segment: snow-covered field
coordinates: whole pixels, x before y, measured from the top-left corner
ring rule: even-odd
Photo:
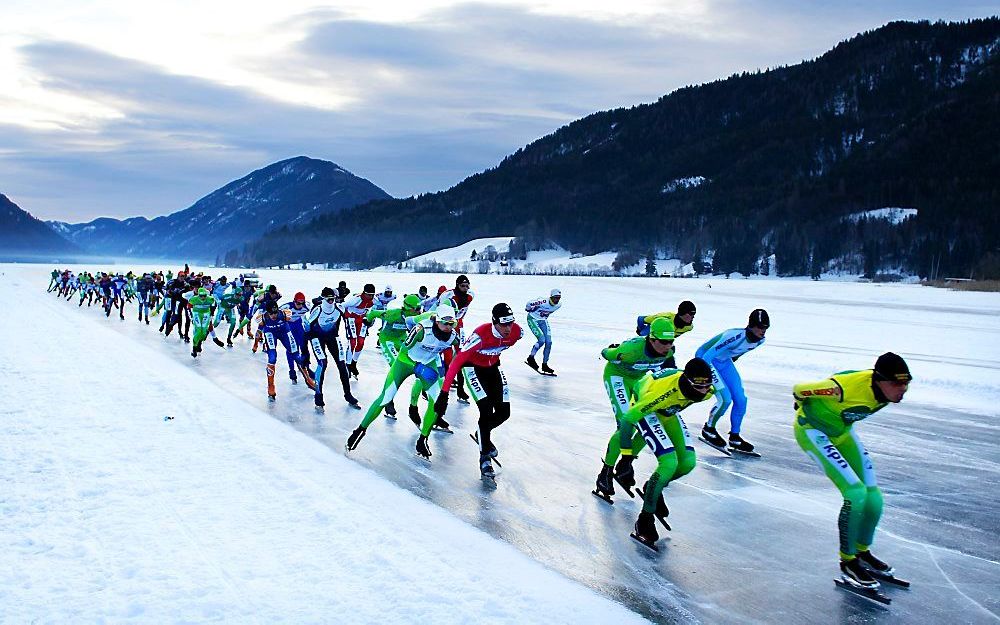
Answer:
[[[550,249],[529,251],[524,260],[516,259],[510,261],[517,272],[532,274],[567,274],[603,271],[610,272],[618,254],[612,250],[591,255],[576,254],[557,246]],[[427,253],[408,260],[398,269],[396,265],[379,267],[378,271],[393,272],[398,270],[409,272],[432,263],[440,263],[447,271],[471,274],[479,273],[479,262],[471,259],[472,253],[482,254],[490,245],[499,253],[507,253],[513,236],[474,239],[457,246]],[[682,268],[682,261],[675,259],[656,259],[657,274],[677,272]],[[645,259],[633,266],[624,268],[622,272],[628,275],[643,275],[645,271]],[[490,266],[490,273],[505,273],[509,271],[493,261]],[[690,263],[686,269],[686,273],[694,273]]]
[[[564,306],[553,318],[555,378],[542,378],[520,363],[531,345],[527,338],[502,357],[512,387],[513,417],[494,434],[503,462],[496,491],[482,490],[469,433],[475,426],[475,408],[454,405],[448,414],[457,434],[434,434],[430,465],[412,455],[415,431],[407,420],[375,422],[360,448],[344,458],[343,443],[361,415],[338,404],[317,415],[306,388],[279,381],[277,404],[266,401],[262,360],[242,341],[231,352],[208,345],[202,358],[191,360],[187,346],[129,318],[124,323],[44,293],[49,267],[0,265],[0,293],[31,317],[8,334],[0,364],[7,387],[0,400],[0,536],[0,622],[527,622],[605,622],[642,616],[661,622],[961,622],[1000,621],[1000,452],[996,443],[1000,413],[1000,295],[886,285],[780,280],[620,279],[471,275],[476,296],[469,322],[484,322],[493,303],[505,299],[519,312],[526,300],[560,287]],[[694,330],[678,342],[681,362],[716,331],[743,325],[750,309],[765,306],[773,319],[767,344],[738,362],[751,402],[743,433],[765,456],[758,460],[723,457],[699,443],[697,469],[666,492],[673,529],[655,556],[627,538],[640,504],[620,493],[611,507],[589,495],[613,423],[601,385],[599,348],[633,335],[635,315],[674,308],[684,298],[699,305]],[[790,384],[845,369],[867,367],[886,349],[903,354],[916,378],[906,398],[856,427],[873,457],[887,503],[874,550],[915,584],[885,609],[835,589],[837,491],[798,448],[791,434]],[[287,296],[300,289],[312,297],[325,285],[391,282],[398,294],[455,282],[453,275],[303,271],[260,271]],[[376,397],[386,368],[371,342],[362,358],[355,393],[364,405]],[[684,415],[690,426],[700,425],[709,407],[697,405]],[[636,472],[645,480],[654,462],[644,453]]]

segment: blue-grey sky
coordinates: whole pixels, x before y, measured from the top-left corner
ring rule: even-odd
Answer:
[[[156,6],[124,0],[6,0],[0,7],[0,191],[39,218],[83,222],[99,216],[155,216],[180,210],[227,182],[277,160],[301,154],[332,161],[399,197],[445,189],[539,137],[591,112],[652,101],[679,87],[710,81],[741,71],[795,63],[818,56],[842,40],[897,19],[962,20],[997,13],[997,5],[984,2],[877,1],[593,0],[455,3],[444,0],[376,3],[243,0],[174,1]]]

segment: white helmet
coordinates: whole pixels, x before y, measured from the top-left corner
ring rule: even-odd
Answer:
[[[457,319],[457,313],[451,302],[442,302],[435,311],[436,320],[446,323],[455,323]]]

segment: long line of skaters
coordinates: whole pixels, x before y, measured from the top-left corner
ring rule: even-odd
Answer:
[[[68,299],[77,294],[78,306],[98,304],[108,318],[116,310],[123,321],[126,302],[136,301],[138,322],[150,323],[150,313],[159,318],[159,331],[168,337],[176,327],[181,340],[191,344],[191,357],[198,358],[209,336],[218,347],[232,348],[234,337],[247,336],[255,353],[263,346],[268,399],[276,400],[277,344],[283,346],[292,384],[301,376],[313,394],[317,411],[325,407],[324,382],[331,359],[336,367],[346,404],[362,409],[351,388],[370,327],[381,320],[376,343],[389,369],[381,390],[347,440],[347,450],[356,450],[379,415],[396,420],[395,396],[407,378],[413,377],[407,415],[419,430],[415,453],[428,461],[432,455],[429,440],[432,431],[453,432],[445,418],[452,386],[460,403],[475,402],[479,413],[477,430],[469,435],[479,447],[480,475],[486,485],[495,486],[499,452],[493,441],[493,431],[511,417],[510,389],[499,355],[523,338],[512,308],[503,301],[492,306],[491,320],[465,333],[464,321],[474,298],[468,277],[460,274],[451,290],[442,284],[432,296],[425,287],[403,297],[399,308],[389,308],[397,298],[388,284],[378,293],[372,283],[353,295],[344,280],[309,300],[300,292],[285,304],[275,285],[261,285],[255,274],[240,275],[235,281],[194,273],[187,267],[177,273],[96,273],[53,270],[48,290]],[[640,495],[643,505],[630,536],[646,547],[657,551],[656,519],[669,531],[665,486],[692,471],[696,463],[695,446],[680,412],[711,397],[716,401],[698,438],[721,453],[761,457],[740,434],[748,403],[735,361],[763,344],[771,321],[765,309],[751,311],[746,326],[725,330],[702,344],[681,370],[675,362],[675,341],[693,328],[696,304],[685,300],[673,311],[641,315],[636,318],[635,335],[602,349],[604,387],[616,422],[592,494],[612,505],[616,483],[628,496]],[[839,489],[844,499],[838,519],[841,577],[837,585],[885,604],[890,599],[879,591],[879,580],[909,586],[869,551],[883,506],[871,459],[851,426],[890,404],[901,401],[912,378],[904,359],[889,351],[878,357],[873,368],[835,373],[822,380],[802,382],[793,386],[795,440]],[[559,288],[526,303],[527,323],[536,340],[525,363],[540,375],[557,376],[549,361],[553,337],[549,317],[563,305]],[[653,452],[657,466],[642,487],[637,488],[633,463],[645,446]],[[728,412],[730,425],[728,440],[720,435],[716,427]],[[228,327],[225,343],[215,333],[224,320]],[[421,415],[420,398],[427,403]]]

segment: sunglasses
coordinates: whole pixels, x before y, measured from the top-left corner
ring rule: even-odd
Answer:
[[[325,301],[329,303],[335,303],[336,299],[336,297],[334,296],[329,297],[325,298]]]
[[[450,326],[454,326],[457,324],[457,320],[452,317],[450,318],[438,318],[435,320],[439,323]]]
[[[662,345],[673,345],[674,341],[675,340],[664,340],[653,337],[650,337],[652,341]]]

